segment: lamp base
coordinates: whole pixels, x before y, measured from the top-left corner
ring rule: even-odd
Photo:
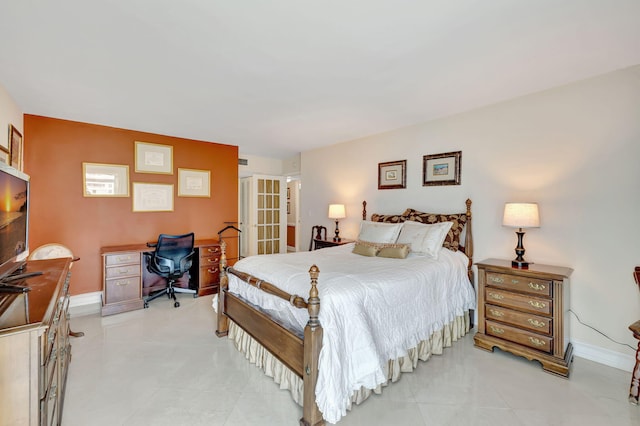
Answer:
[[[512,260],[512,268],[523,269],[528,269],[530,262],[516,260]]]
[[[333,237],[333,241],[336,242],[341,242],[341,238],[339,236],[338,220],[335,220],[336,227],[335,230],[335,236]]]

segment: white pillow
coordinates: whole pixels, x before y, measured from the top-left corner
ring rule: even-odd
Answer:
[[[448,221],[431,224],[425,224],[412,221],[404,221],[397,243],[402,244],[409,244],[412,252],[420,255],[424,255],[436,259],[450,228],[452,227],[453,223]]]
[[[375,243],[395,243],[402,227],[402,223],[389,223],[366,221],[362,221],[360,227],[360,232],[357,240]]]

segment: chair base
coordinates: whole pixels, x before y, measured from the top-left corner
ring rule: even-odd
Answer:
[[[143,299],[143,305],[145,309],[149,307],[149,302],[165,294],[166,294],[169,299],[173,299],[175,308],[179,308],[180,304],[177,300],[175,293],[185,293],[192,294],[195,299],[197,296],[197,291],[192,289],[187,289],[180,287],[174,287],[175,280],[170,280],[166,288],[148,296]]]

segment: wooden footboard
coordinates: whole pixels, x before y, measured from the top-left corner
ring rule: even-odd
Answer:
[[[272,284],[227,266],[226,253],[226,244],[221,241],[221,251],[220,266],[221,272],[216,335],[220,337],[228,335],[229,319],[233,321],[297,375],[303,379],[303,416],[299,423],[304,426],[314,426],[323,425],[324,421],[315,401],[315,391],[318,375],[319,356],[322,343],[323,331],[318,319],[320,300],[318,296],[317,281],[319,270],[315,264],[309,269],[311,286],[308,301],[297,295],[292,295],[281,290]],[[233,274],[250,285],[289,302],[295,307],[309,310],[309,320],[304,330],[304,335],[302,339],[294,332],[273,321],[270,316],[228,291],[228,274]]]

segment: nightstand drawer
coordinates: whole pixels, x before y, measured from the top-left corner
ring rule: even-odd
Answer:
[[[131,300],[140,299],[141,295],[141,279],[139,275],[134,277],[118,278],[105,280],[105,295],[106,303],[114,303]]]
[[[551,296],[552,292],[552,286],[553,282],[551,281],[520,276],[493,272],[487,272],[486,276],[487,286],[506,288],[505,289],[545,296]]]
[[[485,288],[485,298],[487,302],[505,307],[510,307],[519,310],[540,314],[551,315],[553,311],[552,300],[514,293],[494,288]]]
[[[199,257],[202,258],[211,257],[215,257],[219,258],[219,256],[221,253],[221,248],[218,244],[214,246],[208,246],[200,247],[199,250]]]
[[[549,353],[553,353],[553,338],[530,332],[488,320],[486,322],[486,334],[523,345],[537,350]]]
[[[545,317],[521,312],[498,306],[487,304],[485,308],[485,316],[486,318],[517,326],[548,335],[552,335],[552,319]]]

